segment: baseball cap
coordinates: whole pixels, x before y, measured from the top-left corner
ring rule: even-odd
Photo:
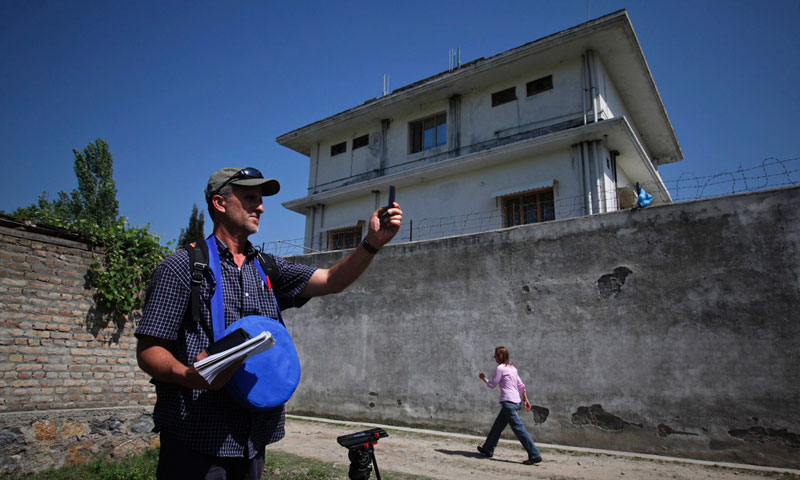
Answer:
[[[240,186],[261,186],[262,196],[269,196],[277,194],[280,189],[280,185],[278,181],[274,179],[266,179],[259,170],[253,167],[240,168],[238,167],[226,167],[212,174],[208,182],[205,192],[206,199],[210,198],[228,184]]]

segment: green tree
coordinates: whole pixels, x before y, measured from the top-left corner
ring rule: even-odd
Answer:
[[[185,230],[182,227],[177,244],[180,247],[192,242],[201,242],[205,239],[204,230],[204,213],[199,211],[197,205],[193,203],[193,207],[188,226]]]
[[[126,218],[118,216],[117,191],[113,177],[113,159],[106,142],[98,138],[94,143],[90,143],[81,153],[74,148],[74,169],[79,185],[70,194],[60,191],[52,202],[46,192],[42,192],[36,204],[16,209],[11,215],[37,223],[68,229],[81,234],[104,249],[104,257],[92,264],[88,277],[97,292],[95,297],[96,305],[103,309],[98,318],[104,318],[105,325],[91,325],[93,331],[103,328],[112,320],[121,328],[127,316],[142,307],[145,286],[154,269],[168,252],[167,248],[161,246],[158,236],[149,231],[149,227],[131,227]]]
[[[11,215],[36,222],[65,228],[84,233],[93,226],[109,227],[118,220],[118,201],[116,197],[117,191],[113,177],[113,159],[106,142],[98,138],[94,143],[90,143],[82,153],[73,148],[74,158],[74,169],[78,182],[78,187],[69,194],[62,191],[50,202],[47,192],[42,192],[36,204],[16,209]]]
[[[77,217],[84,216],[100,226],[110,226],[118,217],[118,208],[117,191],[113,177],[113,157],[109,151],[107,142],[98,138],[95,142],[88,145],[81,154],[77,149],[73,149],[75,159],[74,168],[78,183],[78,189],[73,191],[71,195],[73,214]]]

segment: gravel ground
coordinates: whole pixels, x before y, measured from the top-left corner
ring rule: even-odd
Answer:
[[[468,435],[452,434],[387,426],[328,421],[291,416],[287,418],[286,438],[266,449],[283,451],[304,457],[348,466],[347,450],[336,443],[337,437],[377,426],[384,428],[389,436],[380,440],[374,450],[382,479],[391,480],[390,472],[402,472],[437,479],[517,479],[523,477],[558,480],[584,479],[589,480],[629,479],[656,480],[674,479],[697,480],[710,479],[721,480],[730,479],[743,480],[768,478],[783,479],[800,479],[800,470],[763,469],[731,464],[714,465],[709,462],[696,462],[664,457],[635,457],[629,454],[594,451],[573,451],[539,445],[544,461],[536,466],[528,466],[521,463],[527,457],[519,442],[502,439],[492,458],[484,458],[477,453],[476,447],[484,439]],[[370,478],[376,478],[374,471]]]

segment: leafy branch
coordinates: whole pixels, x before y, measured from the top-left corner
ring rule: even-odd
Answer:
[[[45,191],[41,194],[36,204],[16,209],[11,215],[19,218],[70,230],[85,236],[93,243],[104,248],[104,256],[92,263],[88,275],[90,283],[96,290],[96,304],[118,319],[126,317],[143,306],[145,286],[156,266],[169,252],[169,248],[161,246],[158,236],[149,231],[149,226],[135,227],[129,225],[126,218],[118,216],[117,192],[113,178],[113,159],[104,140],[98,139],[81,152],[73,150],[75,157],[74,169],[78,180],[78,188],[69,194],[60,191],[52,202]]]

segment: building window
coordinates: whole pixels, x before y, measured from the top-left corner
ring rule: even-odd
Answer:
[[[328,243],[327,250],[338,250],[354,248],[358,246],[361,240],[362,230],[361,226],[356,226],[354,227],[350,227],[328,231]]]
[[[492,107],[498,106],[507,103],[517,100],[516,93],[516,87],[512,87],[492,94]]]
[[[504,215],[504,226],[508,227],[513,226],[555,220],[555,214],[553,188],[548,188],[502,198],[503,199]]]
[[[409,124],[411,145],[410,144],[411,153],[415,153],[420,151],[429,149],[446,144],[447,140],[447,133],[446,114],[442,113]]]
[[[352,146],[352,150],[356,150],[357,149],[368,145],[369,143],[369,135],[367,134],[353,139]]]
[[[342,142],[338,144],[336,144],[331,146],[331,154],[330,152],[331,157],[346,152],[346,142]]]
[[[527,96],[532,96],[543,92],[549,90],[553,89],[553,84],[552,75],[538,79],[530,82],[526,83]]]

